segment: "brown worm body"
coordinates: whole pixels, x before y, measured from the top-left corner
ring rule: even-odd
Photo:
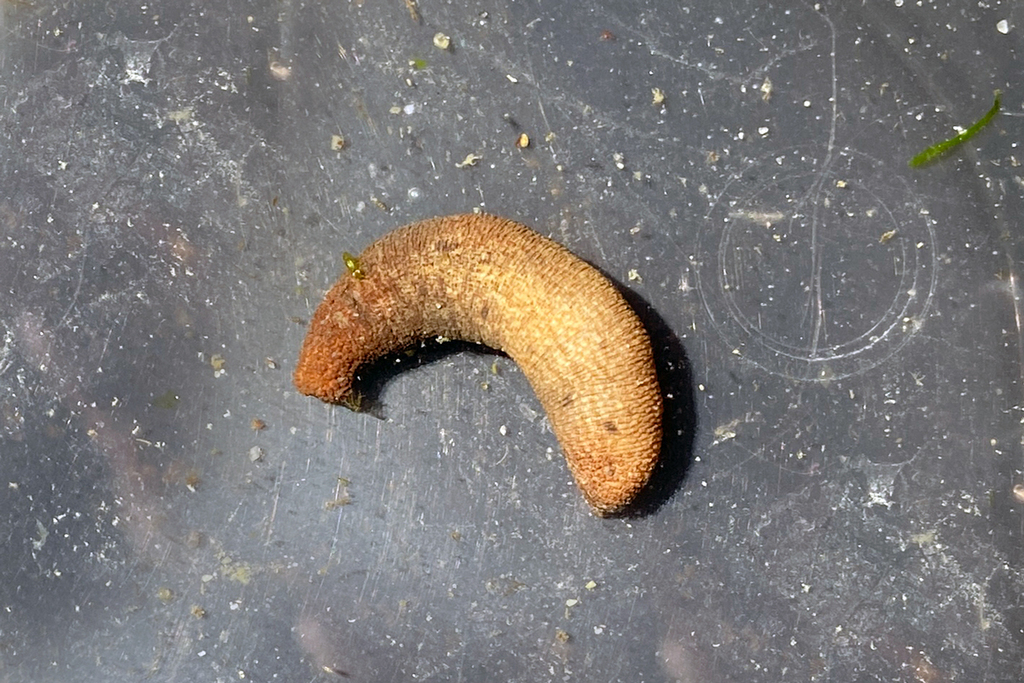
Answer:
[[[601,514],[624,510],[648,481],[660,451],[662,404],[650,342],[643,325],[610,281],[562,246],[515,222],[489,215],[458,215],[422,221],[393,231],[369,246],[359,257],[357,271],[344,274],[323,299],[311,322],[293,379],[300,392],[334,403],[348,398],[358,366],[434,335],[476,342],[504,351],[520,366],[545,409],[577,483],[592,507]]]

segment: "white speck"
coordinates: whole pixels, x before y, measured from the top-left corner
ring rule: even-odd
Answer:
[[[895,2],[894,3],[896,7],[902,7],[904,3],[904,0],[895,0]]]
[[[412,187],[407,191],[407,195],[410,201],[415,201],[421,198],[422,192],[419,187]]]
[[[996,23],[996,28],[998,32],[1005,35],[1009,33],[1010,27],[1009,23],[1005,18]]]
[[[759,127],[757,131],[760,136],[765,137],[769,134],[769,128],[765,126],[761,126],[763,127]]]
[[[804,100],[803,105],[805,108],[809,108],[811,105],[811,104],[810,100]]]
[[[416,112],[415,111],[416,107],[414,103],[410,103],[403,107],[403,111],[406,115],[410,115]]]
[[[504,424],[499,427],[499,433],[504,437],[507,433],[507,428]]]
[[[569,598],[565,602],[566,607],[572,607],[578,604],[578,600],[573,598]]]
[[[265,450],[258,446],[255,446],[250,449],[248,454],[251,462],[258,462],[263,460],[265,455]]]

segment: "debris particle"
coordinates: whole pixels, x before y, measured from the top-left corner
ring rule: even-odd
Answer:
[[[878,241],[882,244],[885,244],[892,240],[898,232],[896,229],[895,229],[884,232],[880,237]]]
[[[193,529],[188,532],[185,539],[185,546],[191,549],[197,549],[203,544],[203,536],[201,532]]]
[[[165,603],[165,604],[170,602],[174,599],[174,595],[172,590],[166,587],[159,587],[157,591],[157,596],[160,601]]]
[[[567,643],[570,639],[570,635],[565,631],[561,629],[556,629],[555,634],[555,638],[558,642],[563,643]]]
[[[336,134],[331,136],[330,146],[333,151],[341,151],[345,147],[346,141],[342,135]]]
[[[409,13],[411,20],[416,23],[421,23],[421,17],[419,13],[417,5],[416,0],[404,0]]]
[[[362,394],[358,392],[352,392],[352,394],[339,404],[353,412],[361,412],[362,408]]]
[[[1015,501],[1021,504],[1024,504],[1024,483],[1018,483],[1013,487],[1012,491]]]
[[[168,390],[168,391],[150,401],[151,405],[157,408],[164,409],[172,409],[176,408],[180,400],[178,395],[173,390]]]
[[[629,282],[642,282],[642,278],[639,273],[636,269],[630,269],[627,275]]]
[[[518,79],[510,74],[506,74],[506,78],[512,83],[515,84],[519,82]]]
[[[167,114],[167,118],[172,122],[180,124],[188,121],[192,118],[193,110],[190,106],[179,110],[172,111]]]
[[[591,580],[586,583],[584,587],[588,590],[594,590],[597,586],[598,585],[595,581]]]
[[[375,207],[385,212],[389,212],[390,210],[389,206],[383,201],[379,198],[375,196],[371,196],[370,201]]]
[[[260,431],[266,428],[266,424],[263,420],[256,418],[252,418],[250,425],[251,429],[255,431]]]
[[[713,431],[715,438],[713,445],[715,445],[736,438],[737,434],[735,430],[739,423],[739,419],[735,419],[723,424],[715,427]]]
[[[268,67],[271,75],[275,80],[282,81],[290,80],[292,76],[292,71],[291,67],[276,61],[271,61]]]
[[[848,185],[847,181],[843,180],[838,180],[835,182],[835,186],[840,189],[845,189],[849,186]]]
[[[196,618],[200,619],[205,617],[206,613],[205,609],[198,605],[192,605],[190,611],[192,615]]]
[[[1010,29],[1009,23],[1006,19],[1002,19],[996,23],[996,28],[999,33],[1005,35],[1009,33]]]
[[[263,360],[265,364],[268,369],[275,370],[278,368],[278,363],[273,359],[268,357]]]
[[[665,94],[663,90],[659,87],[655,87],[651,89],[652,95],[652,104],[656,106],[664,104],[665,100]]]
[[[441,32],[437,32],[433,38],[433,45],[439,49],[447,51],[451,46],[451,40],[449,36]]]
[[[258,446],[254,446],[249,450],[248,454],[250,461],[254,463],[259,462],[263,460],[265,456],[265,450]]]
[[[600,35],[600,40],[605,41],[612,42],[616,40],[616,35],[608,30],[603,30]]]
[[[773,86],[772,82],[770,78],[766,77],[760,87],[760,91],[762,94],[762,101],[766,103],[770,101],[773,91]]]
[[[483,157],[474,153],[469,153],[462,162],[456,163],[456,168],[463,168],[475,166]]]
[[[210,360],[210,365],[215,371],[219,371],[223,369],[226,362],[224,357],[220,354],[214,354]]]
[[[354,501],[350,496],[346,494],[325,502],[324,507],[326,511],[331,511],[350,504]]]
[[[529,147],[530,143],[530,137],[525,133],[521,133],[518,137],[515,143],[517,148],[522,149]]]
[[[615,152],[613,155],[613,160],[616,168],[620,170],[625,169],[625,163],[623,154],[619,152]]]
[[[935,544],[937,537],[937,531],[933,529],[924,532],[913,534],[911,535],[910,540],[917,545],[922,547],[931,546]]]

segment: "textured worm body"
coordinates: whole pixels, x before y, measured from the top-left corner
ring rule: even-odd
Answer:
[[[458,215],[422,221],[393,231],[372,244],[360,255],[356,273],[345,273],[327,294],[312,318],[293,378],[300,392],[334,403],[348,398],[358,366],[426,338],[440,336],[476,342],[504,351],[520,366],[544,407],[580,489],[596,512],[609,513],[624,510],[648,481],[660,451],[662,405],[649,338],[641,322],[610,281],[560,245],[515,222],[489,215]]]

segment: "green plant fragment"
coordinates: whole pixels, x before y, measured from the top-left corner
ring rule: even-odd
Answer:
[[[912,158],[908,163],[910,167],[919,167],[931,161],[972,138],[994,118],[1001,106],[1001,91],[996,90],[994,94],[994,101],[992,106],[984,116],[967,129],[955,136],[927,148]]]
[[[361,268],[359,257],[354,256],[348,252],[343,252],[343,260],[348,271],[355,279],[362,279],[365,275]]]

